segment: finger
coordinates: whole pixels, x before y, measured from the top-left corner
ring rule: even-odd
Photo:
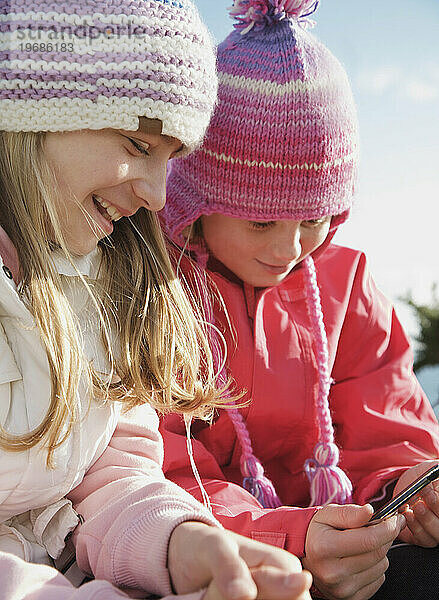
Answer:
[[[229,532],[233,539],[237,540],[239,547],[239,553],[242,558],[250,569],[254,567],[265,566],[270,566],[285,570],[285,574],[298,572],[302,572],[302,566],[299,559],[295,556],[288,552],[270,545],[246,538],[232,532]]]
[[[312,600],[309,591],[312,584],[312,575],[307,571],[303,571],[299,573],[291,573],[286,576],[284,570],[273,567],[262,567],[253,571],[252,576],[258,590],[257,595],[258,600],[292,600]],[[209,586],[204,596],[203,600],[225,600],[225,597],[221,591],[215,579]]]
[[[344,572],[342,574],[332,573],[333,581],[329,580],[326,584],[331,591],[332,595],[338,598],[353,598],[361,590],[367,589],[372,584],[379,580],[383,580],[384,574],[388,567],[389,563],[386,557],[370,568],[360,573],[352,574]],[[316,580],[317,588],[322,589],[317,580]],[[337,576],[339,579],[337,582]]]
[[[205,594],[203,597],[203,600],[224,600],[221,594],[215,581],[212,581],[210,585],[209,585]]]
[[[411,509],[407,509],[404,514],[405,514],[407,526],[401,533],[399,537],[400,540],[410,544],[419,545],[425,547],[433,547],[434,545],[433,541],[417,519]]]
[[[381,587],[385,581],[385,576],[383,575],[375,581],[369,584],[358,590],[351,600],[367,600],[373,596]]]
[[[373,513],[373,509],[371,505],[367,504],[363,506],[355,505],[337,505],[329,504],[319,511],[315,516],[316,521],[336,529],[344,530],[357,528],[365,525]]]
[[[428,486],[422,494],[422,500],[432,513],[439,519],[439,494],[437,490],[432,486]]]
[[[406,526],[399,535],[398,538],[400,541],[411,544],[416,544],[412,531],[410,529],[410,525],[415,518],[411,509],[410,506],[406,505],[403,513],[406,519]]]
[[[406,517],[407,526],[412,534],[414,543],[415,543],[424,547],[434,547],[437,545],[439,537],[439,528],[438,517],[431,512],[423,502],[418,502],[413,508],[413,510],[408,510],[404,513]]]
[[[252,575],[258,589],[257,600],[291,600],[291,598],[297,599],[306,597],[306,592],[310,589],[312,582],[312,575],[307,571],[303,571],[286,575],[284,569],[280,569],[276,567],[267,566],[252,570]]]
[[[369,521],[373,511],[371,506],[346,505],[342,506],[329,504],[317,512],[312,519],[306,542],[306,553],[309,558],[316,558],[335,559],[352,554],[351,548],[353,544],[357,547],[365,532],[362,526]],[[354,536],[348,535],[348,531],[355,532]],[[354,553],[359,553],[355,548]]]
[[[382,561],[387,558],[387,553],[392,545],[392,543],[388,543],[378,548],[372,552],[354,556],[350,556],[340,559],[340,563],[343,569],[347,572],[354,574],[360,573],[366,571]]]
[[[369,527],[360,527],[356,529],[351,529],[341,532],[343,536],[338,536],[332,550],[333,552],[337,552],[337,556],[341,558],[348,556],[356,556],[358,555],[372,553],[383,546],[387,546],[393,542],[405,526],[405,517],[401,513]]]
[[[239,553],[239,547],[231,535],[216,535],[213,543],[206,543],[203,562],[210,568],[214,585],[213,585],[209,595],[219,595],[224,600],[255,600],[257,593],[257,589],[247,565]]]
[[[213,580],[209,585],[205,594],[203,597],[203,600],[226,600],[226,598],[220,590],[216,580]]]

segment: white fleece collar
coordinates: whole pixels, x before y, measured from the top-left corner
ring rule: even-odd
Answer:
[[[61,275],[72,277],[78,277],[77,269],[82,275],[92,279],[96,279],[98,270],[101,262],[102,256],[100,248],[96,247],[93,251],[86,255],[82,256],[73,256],[73,265],[60,248],[53,251],[51,255],[56,271]]]

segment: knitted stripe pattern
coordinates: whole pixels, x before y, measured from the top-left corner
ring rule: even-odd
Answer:
[[[82,129],[102,129],[107,127],[137,130],[139,115],[163,121],[162,133],[180,139],[190,150],[200,143],[210,119],[216,97],[215,55],[210,35],[190,0],[58,0],[48,2],[41,0],[13,0],[0,5],[0,130],[15,131],[68,131]]]
[[[331,383],[327,337],[323,319],[323,315],[314,262],[310,255],[304,261],[306,298],[309,317],[311,322],[313,337],[315,343],[319,382],[316,403],[316,410],[320,434],[319,441],[314,449],[313,457],[305,461],[305,471],[310,483],[311,506],[322,505],[330,503],[345,504],[352,501],[352,484],[348,477],[338,465],[339,459],[339,451],[334,441],[334,433],[329,404],[329,395]]]
[[[243,36],[239,30],[233,31],[218,48],[219,95],[218,104],[202,147],[190,157],[175,161],[168,180],[167,203],[163,213],[173,239],[181,243],[181,230],[201,216],[215,213],[255,220],[311,219],[340,214],[350,209],[354,193],[358,159],[357,120],[355,107],[347,76],[342,66],[329,50],[304,28],[296,17],[284,15],[283,19],[274,21],[261,28],[255,26]],[[247,3],[264,7],[269,0]]]

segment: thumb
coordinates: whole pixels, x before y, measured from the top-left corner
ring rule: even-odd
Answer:
[[[364,526],[370,519],[373,513],[373,508],[369,503],[362,506],[353,504],[343,505],[338,505],[330,504],[321,509],[316,516],[316,520],[321,523],[340,530],[352,529]]]

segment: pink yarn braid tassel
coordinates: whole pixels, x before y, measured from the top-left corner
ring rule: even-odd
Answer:
[[[329,503],[344,504],[351,502],[353,489],[352,484],[345,472],[338,466],[339,458],[339,450],[334,441],[334,434],[328,401],[331,382],[328,366],[329,359],[327,338],[323,320],[323,316],[314,262],[310,256],[304,260],[305,276],[305,282],[308,310],[311,321],[317,352],[317,359],[319,375],[319,389],[316,404],[320,430],[321,441],[315,446],[313,456],[305,462],[304,468],[310,483],[311,506],[324,505]]]
[[[280,500],[271,481],[265,476],[263,467],[259,460],[254,456],[250,437],[240,412],[235,408],[229,408],[227,413],[233,424],[242,449],[242,453],[240,461],[240,469],[243,476],[243,487],[257,499],[264,508],[276,508],[282,505]],[[213,325],[215,321],[212,303],[207,290],[207,285],[200,273],[195,273],[198,295],[202,299],[206,320]],[[197,262],[201,268],[205,269],[209,255],[207,247],[203,242],[190,248],[195,252]],[[220,368],[221,360],[220,346],[215,331],[211,331],[210,344],[215,365]],[[224,366],[218,374],[219,385],[225,385],[227,380]]]
[[[307,459],[305,463],[305,471],[310,483],[310,491],[311,499],[310,506],[317,506],[331,503],[342,504],[346,504],[352,502],[352,484],[346,474],[341,468],[337,466],[339,459],[339,450],[335,443],[318,443],[314,449],[314,458]]]
[[[282,506],[282,503],[278,497],[272,482],[265,476],[263,467],[259,460],[254,456],[250,438],[245,424],[241,415],[237,409],[231,409],[227,411],[234,426],[242,448],[242,453],[240,463],[241,472],[243,476],[243,487],[257,499],[264,508],[276,508]]]
[[[207,268],[207,264],[209,257],[209,252],[204,240],[196,242],[190,242],[189,249],[194,253],[196,261],[200,268],[204,270]]]

